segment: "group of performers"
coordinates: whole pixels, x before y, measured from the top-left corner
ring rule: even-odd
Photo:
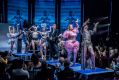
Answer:
[[[97,26],[100,23],[98,22],[94,23],[94,27],[93,30],[89,30],[88,28],[89,26],[90,18],[83,23],[82,27],[79,27],[78,22],[78,20],[75,21],[76,25],[76,26],[71,25],[73,24],[69,24],[68,28],[61,34],[60,35],[56,24],[54,24],[51,26],[49,31],[46,30],[46,27],[42,27],[42,30],[40,31],[36,28],[38,27],[34,25],[30,27],[30,28],[26,30],[27,29],[19,29],[19,32],[15,33],[15,31],[14,27],[9,26],[9,38],[10,48],[10,52],[12,52],[16,37],[18,39],[18,43],[22,44],[20,43],[23,39],[26,45],[26,53],[30,48],[31,45],[32,47],[34,55],[35,53],[36,47],[40,47],[39,52],[40,50],[41,57],[42,59],[46,58],[48,47],[46,46],[49,46],[49,50],[50,50],[52,56],[50,57],[53,57],[53,55],[58,54],[59,56],[59,50],[61,54],[66,50],[67,54],[67,58],[70,62],[71,60],[71,56],[73,52],[73,64],[75,64],[76,63],[77,55],[79,51],[79,48],[81,48],[82,52],[81,51],[82,68],[83,69],[87,68],[86,67],[86,63],[87,49],[90,54],[90,58],[92,63],[91,68],[95,69],[95,55],[93,50],[93,46],[91,40],[91,35],[92,35],[96,32]],[[82,36],[82,42],[80,45],[80,42],[76,40],[78,34],[81,34]],[[39,39],[39,35],[41,36]]]

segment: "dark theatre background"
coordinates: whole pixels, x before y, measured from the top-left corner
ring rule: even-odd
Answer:
[[[0,80],[55,80],[119,80],[119,50],[118,52],[119,46],[119,31],[117,28],[118,24],[119,23],[114,21],[114,13],[112,13],[112,0],[0,0]],[[18,26],[18,31],[23,30],[22,29],[27,32],[27,28],[30,32],[30,28],[31,26],[35,26],[37,27],[37,31],[41,31],[44,26],[47,31],[50,31],[51,26],[52,26],[52,30],[49,34],[50,38],[51,37],[52,35],[56,37],[55,41],[50,43],[50,39],[49,37],[47,43],[48,47],[42,49],[43,51],[44,56],[45,50],[47,50],[46,58],[42,57],[42,52],[40,52],[42,47],[36,46],[40,44],[38,43],[35,44],[35,49],[33,49],[32,42],[31,40],[30,48],[28,45],[26,41],[26,43],[22,41],[18,43],[18,38],[21,39],[21,32],[20,34],[16,36],[19,37],[15,39],[13,50],[9,51],[11,46],[10,47],[8,34],[9,32],[9,26],[14,26],[14,27],[17,32],[17,28]],[[68,52],[64,47],[60,49],[58,43],[58,39],[62,40],[62,35],[58,36],[59,34],[63,34],[65,30],[69,29],[68,28],[68,25],[71,24],[75,27],[77,28],[77,24],[76,21],[78,21],[79,29],[78,27],[79,32],[76,38],[76,42],[77,40],[80,44],[79,45],[79,49],[77,54],[76,63],[72,62],[74,58],[73,59],[74,53],[71,57],[71,61],[69,62],[68,63],[67,58]],[[90,55],[90,51],[86,52],[89,53],[86,57],[87,61],[86,62],[86,66],[87,68],[83,70],[82,67],[82,53],[84,53],[83,47],[82,46],[83,38],[80,31],[82,31],[83,27],[83,23],[89,18],[90,18],[90,22],[88,23],[89,27],[89,29],[93,30],[94,24],[94,23],[99,22],[99,24],[97,27],[97,32],[93,35],[91,37],[92,44],[94,50],[95,64],[95,69],[91,69],[93,68],[89,66],[93,64],[93,62],[91,63]],[[32,36],[32,30],[31,28],[31,33],[29,32],[28,34],[29,38],[33,39],[31,36]],[[56,33],[53,29],[55,23],[57,27],[57,29]],[[21,69],[24,72],[18,73]],[[43,36],[38,36],[39,40]],[[28,48],[25,46],[28,46],[30,50],[25,50]],[[35,37],[34,42],[34,44],[37,39]],[[62,53],[62,50],[64,54],[60,54]],[[22,39],[25,40],[25,38]],[[55,47],[56,51],[54,49]],[[68,39],[64,40],[65,41]]]

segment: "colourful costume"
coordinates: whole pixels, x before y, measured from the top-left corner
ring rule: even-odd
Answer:
[[[78,31],[79,32],[77,28],[76,28],[72,30],[66,30],[63,35],[64,38],[66,39],[65,46],[66,49],[68,54],[68,60],[70,60],[70,56],[73,51],[74,55],[74,64],[76,62],[77,54],[77,53],[79,49],[79,43],[76,39]]]

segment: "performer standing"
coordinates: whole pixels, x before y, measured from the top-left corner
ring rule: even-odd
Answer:
[[[58,50],[57,46],[58,48],[57,44],[59,32],[55,23],[52,27],[53,28],[49,35],[49,44],[51,56],[52,58],[58,54]]]
[[[23,40],[25,44],[25,53],[27,53],[30,48],[30,39],[29,34],[30,34],[28,30],[26,29],[24,29]]]
[[[77,63],[76,62],[77,55],[79,48],[79,43],[76,39],[77,35],[79,32],[78,27],[79,29],[78,23],[76,27],[77,28],[73,28],[73,26],[74,25],[70,24],[69,23],[68,30],[66,30],[63,34],[63,36],[66,40],[65,47],[67,51],[68,55],[68,59],[70,62],[71,53],[73,52],[74,53],[74,57],[73,64]]]
[[[40,32],[41,37],[40,42],[40,52],[43,60],[43,58],[46,58],[47,48],[48,43],[47,40],[49,33],[50,32],[51,32],[51,27],[50,26],[50,31],[47,31],[46,32],[46,27],[42,27],[42,32]],[[43,54],[44,52],[44,56]]]
[[[17,52],[21,52],[22,50],[22,43],[23,33],[22,28],[20,28],[18,33],[17,36]]]
[[[82,53],[82,57],[81,55],[82,59],[82,69],[85,69],[86,67],[86,61],[87,49],[89,52],[91,57],[90,58],[92,63],[91,68],[94,69],[95,69],[95,56],[92,44],[91,39],[91,35],[92,35],[96,32],[97,28],[97,26],[99,23],[100,22],[95,23],[94,26],[93,30],[88,30],[88,24],[90,20],[89,19],[85,22],[84,22],[83,26],[82,37],[82,48],[83,46],[82,50],[83,52]]]
[[[34,25],[30,28],[29,29],[29,30],[32,34],[32,41],[31,42],[33,50],[33,53],[35,53],[35,45],[37,45],[38,47],[39,43],[39,38],[38,40],[39,34],[40,32],[37,31],[37,27]],[[33,28],[33,31],[30,29]]]
[[[15,42],[15,38],[16,36],[14,27],[10,26],[9,27],[9,36],[8,34],[9,39],[10,49],[10,53],[14,52],[13,51],[14,44]]]

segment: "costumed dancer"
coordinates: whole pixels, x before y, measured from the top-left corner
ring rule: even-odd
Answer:
[[[90,54],[91,64],[92,62],[91,67],[93,69],[95,69],[95,56],[92,43],[91,40],[91,35],[92,35],[96,32],[97,26],[99,23],[100,22],[95,23],[94,26],[93,30],[88,30],[88,26],[89,28],[88,24],[90,20],[88,18],[88,20],[84,22],[83,26],[82,35],[82,52],[83,50],[82,54],[81,58],[82,56],[82,69],[85,69],[86,67],[86,60],[87,50],[88,50]]]
[[[10,26],[9,27],[9,34],[7,36],[9,37],[9,41],[8,42],[10,45],[10,51],[8,52],[12,53],[13,52],[13,48],[15,43],[15,38],[16,36],[14,27]]]
[[[42,59],[45,58],[46,58],[47,49],[48,43],[47,39],[49,35],[49,34],[51,31],[51,27],[50,26],[50,31],[47,31],[46,32],[46,27],[42,27],[42,32],[40,32],[41,37],[40,42],[40,51]],[[44,53],[44,54],[43,55],[43,53]]]
[[[32,36],[31,45],[32,43],[33,53],[35,53],[35,45],[38,46],[39,44],[39,36],[40,32],[36,30],[38,29],[37,28],[34,24],[31,28],[29,28],[30,33],[31,31]],[[34,30],[31,30],[32,29]]]
[[[76,22],[77,25],[74,29],[72,24],[69,24],[68,28],[63,34],[63,36],[66,40],[65,44],[65,48],[68,54],[68,59],[70,62],[71,53],[73,52],[74,53],[74,57],[73,60],[74,58],[73,63],[74,65],[76,62],[77,55],[79,48],[79,43],[76,39],[77,35],[79,32],[78,28],[79,28],[78,24]]]

